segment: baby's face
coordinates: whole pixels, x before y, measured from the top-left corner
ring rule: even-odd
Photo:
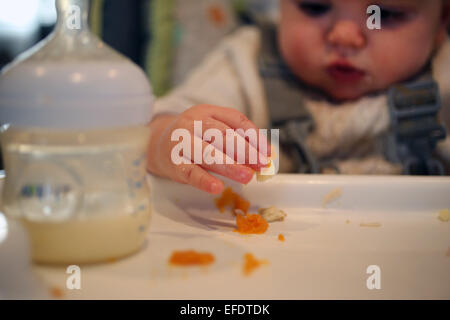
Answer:
[[[446,8],[442,0],[379,0],[374,2],[369,0],[282,0],[282,15],[279,32],[280,49],[286,62],[295,74],[307,84],[320,88],[336,100],[356,99],[366,94],[386,89],[392,84],[405,80],[421,71],[433,53],[444,40],[446,32]],[[367,9],[372,3],[381,7],[381,30],[370,30],[367,26]]]

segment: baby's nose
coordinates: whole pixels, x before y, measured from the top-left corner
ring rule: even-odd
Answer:
[[[336,23],[331,30],[328,35],[328,41],[333,45],[339,47],[350,47],[355,49],[359,49],[365,46],[366,40],[364,35],[361,29],[355,22],[347,20],[343,20]]]

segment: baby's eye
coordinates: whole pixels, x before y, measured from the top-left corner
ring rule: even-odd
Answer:
[[[298,3],[298,7],[306,14],[312,17],[319,17],[324,15],[330,11],[331,9],[331,4],[309,1],[303,1]]]
[[[407,13],[403,11],[391,9],[383,8],[381,8],[381,17],[382,23],[390,25],[390,24],[394,24],[406,20],[407,16]]]

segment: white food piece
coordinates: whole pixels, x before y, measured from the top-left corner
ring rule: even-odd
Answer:
[[[259,209],[258,212],[267,222],[282,221],[283,221],[287,214],[283,211],[277,208],[272,206],[273,207]]]
[[[259,172],[257,172],[256,175],[257,182],[264,182],[272,178],[273,178],[274,175],[264,175]]]
[[[274,177],[275,173],[275,166],[272,160],[270,163],[268,167],[264,168],[261,169],[261,172],[257,172],[256,175],[257,181],[260,182],[264,182]]]
[[[342,196],[342,189],[340,188],[336,188],[324,196],[322,200],[322,206],[324,209],[327,205],[336,200]]]
[[[444,222],[448,222],[450,219],[450,210],[448,209],[444,209],[446,210],[441,210],[438,218],[440,218],[438,219]]]
[[[375,222],[371,222],[369,223],[361,223],[360,226],[363,227],[370,227],[374,228],[381,227],[381,223]]]
[[[261,172],[257,172],[256,175],[257,182],[264,182],[270,179],[276,175],[277,171],[274,160],[277,158],[277,154],[276,154],[274,149],[272,146],[271,156],[269,160],[269,166],[261,169]]]

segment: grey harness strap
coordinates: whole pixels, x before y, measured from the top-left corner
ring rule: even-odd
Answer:
[[[386,158],[392,162],[403,164],[404,174],[413,175],[445,175],[443,164],[432,156],[436,146],[437,142],[446,138],[446,133],[444,127],[439,124],[437,115],[441,106],[439,88],[436,82],[430,76],[425,81],[394,86],[389,92],[389,106],[391,122],[391,126],[388,134]]]
[[[296,78],[283,63],[277,50],[275,29],[267,27],[263,29],[263,49],[259,59],[260,71],[264,84],[267,102],[271,119],[272,127],[276,128],[280,130],[280,146],[294,159],[297,173],[320,173],[319,164],[308,150],[306,146],[305,139],[314,127],[313,119],[311,115],[304,105],[304,97],[298,81]]]
[[[417,81],[410,84],[395,86],[389,90],[389,106],[391,122],[385,145],[385,156],[388,161],[401,164],[404,169],[404,174],[413,175],[441,175],[445,174],[442,164],[432,156],[437,142],[445,137],[445,129],[438,124],[437,116],[440,106],[440,97],[437,85],[430,76],[428,79]],[[308,135],[314,128],[314,120],[305,106],[305,98],[300,81],[290,71],[284,63],[277,49],[276,29],[272,26],[262,26],[263,46],[259,61],[260,73],[263,79],[272,127],[280,129],[280,146],[292,157],[296,164],[296,172],[301,173],[320,173],[323,167],[334,167],[329,163],[320,163],[311,153],[308,149],[305,142]]]

